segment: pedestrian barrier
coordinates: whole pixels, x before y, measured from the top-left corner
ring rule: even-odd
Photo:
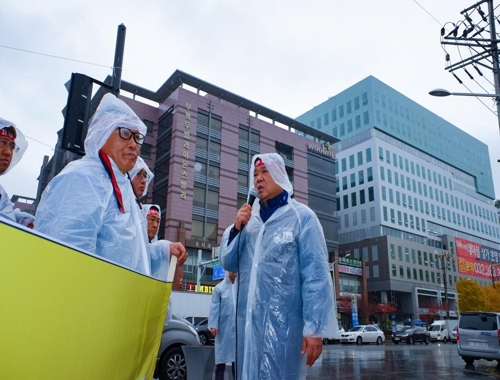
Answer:
[[[214,347],[196,346],[181,346],[185,356],[187,373],[187,380],[212,380],[215,366],[215,352]]]

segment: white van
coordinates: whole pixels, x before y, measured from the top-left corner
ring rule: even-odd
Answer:
[[[429,332],[431,336],[431,340],[446,343],[451,340],[451,333],[453,329],[457,326],[459,320],[453,320],[439,320],[432,323],[429,328]]]

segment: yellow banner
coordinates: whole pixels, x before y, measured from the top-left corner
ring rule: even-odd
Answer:
[[[35,380],[71,379],[94,380],[102,379],[139,380],[152,379],[172,283],[164,283],[82,253],[7,224],[0,222],[0,379]]]

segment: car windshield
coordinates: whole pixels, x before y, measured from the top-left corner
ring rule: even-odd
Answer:
[[[439,325],[434,325],[430,327],[429,331],[439,331],[441,330],[441,326]]]
[[[363,330],[363,326],[357,326],[352,328],[348,331],[350,332],[354,332],[361,331]]]
[[[402,329],[398,332],[406,332],[410,333],[408,332],[413,332],[413,327],[407,327]]]

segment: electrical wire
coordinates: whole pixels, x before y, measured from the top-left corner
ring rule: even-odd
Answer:
[[[419,6],[431,17],[441,26],[444,25],[438,20],[428,11],[420,4],[415,0],[413,1]]]
[[[49,57],[54,58],[71,61],[86,64],[91,65],[113,69],[112,67],[107,65],[103,65],[95,63],[79,60],[63,57],[49,54],[32,51],[13,47],[4,45],[0,45],[1,48],[9,49],[23,52],[28,53],[45,56]]]

